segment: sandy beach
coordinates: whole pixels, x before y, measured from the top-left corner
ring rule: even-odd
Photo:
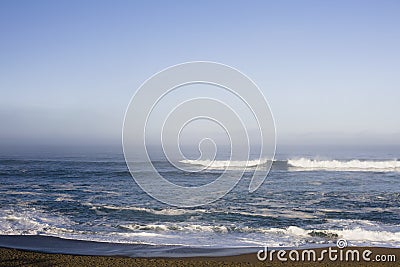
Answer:
[[[275,258],[272,262],[267,260],[262,262],[258,260],[256,254],[248,254],[235,256],[221,257],[214,257],[172,258],[138,258],[120,257],[98,256],[84,256],[60,254],[51,254],[4,248],[0,248],[0,266],[314,266],[318,264],[318,266],[398,266],[398,260],[400,257],[400,249],[396,248],[380,248],[353,247],[342,250],[345,252],[349,249],[358,251],[361,255],[367,249],[372,251],[370,262],[360,260],[359,262],[341,261],[331,261],[326,257],[322,262],[292,262],[294,261],[281,262]],[[396,260],[391,262],[378,262],[374,259],[376,255],[394,255]],[[319,253],[321,249],[314,250]]]

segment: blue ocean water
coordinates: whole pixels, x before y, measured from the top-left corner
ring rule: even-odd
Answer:
[[[120,150],[74,151],[66,151],[4,153],[0,154],[0,243],[10,236],[24,236],[24,243],[29,237],[48,236],[66,239],[124,244],[220,249],[227,248],[246,248],[262,246],[277,247],[297,247],[330,245],[340,238],[346,239],[350,245],[400,247],[400,172],[399,149],[351,149],[347,151],[334,148],[314,151],[299,149],[295,151],[289,147],[287,151],[279,150],[271,171],[262,186],[252,194],[248,192],[252,169],[247,169],[243,177],[235,188],[221,199],[210,204],[194,208],[179,208],[166,205],[148,196],[132,179]],[[154,164],[161,174],[174,183],[182,185],[197,185],[209,183],[217,178],[224,169],[226,161],[216,161],[205,171],[194,173],[186,173],[176,169],[167,161],[155,159]],[[194,161],[180,163],[189,165],[195,170],[208,162]],[[244,168],[239,161],[229,172],[233,173]]]

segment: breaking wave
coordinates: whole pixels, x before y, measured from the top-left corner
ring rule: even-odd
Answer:
[[[298,158],[300,159],[277,160],[273,161],[272,170],[306,171],[314,170],[337,171],[387,172],[400,172],[400,160],[361,160],[357,159],[347,160],[323,160],[304,158]],[[231,161],[227,160],[182,160],[180,163],[201,167],[209,170],[236,169],[254,168],[258,166],[263,166],[267,164],[268,160]]]
[[[218,169],[233,168],[231,169],[240,168],[253,168],[258,166],[267,164],[268,160],[264,159],[260,159],[256,160],[240,161],[218,160],[213,160],[215,161],[209,160],[181,160],[180,163],[188,164],[205,167],[208,169]]]
[[[197,246],[210,246],[209,240],[215,240],[215,247],[225,247],[229,244],[239,247],[262,245],[268,240],[270,246],[301,246],[307,244],[324,244],[331,243],[340,238],[344,238],[355,245],[369,245],[400,246],[400,234],[397,225],[382,224],[370,221],[344,220],[329,220],[324,224],[311,226],[303,228],[297,226],[279,227],[251,227],[238,224],[216,224],[212,223],[204,224],[188,221],[171,223],[128,223],[117,224],[105,232],[79,229],[75,229],[76,223],[64,216],[50,215],[41,210],[19,211],[9,209],[0,211],[0,235],[35,235],[49,236],[77,240],[116,243],[172,245]]]
[[[293,167],[297,168],[301,170],[317,170],[340,171],[376,171],[381,172],[400,171],[400,161],[396,160],[375,161],[369,160],[349,160],[345,161],[339,160],[318,160],[303,158],[298,159],[291,159],[287,161],[289,167]]]

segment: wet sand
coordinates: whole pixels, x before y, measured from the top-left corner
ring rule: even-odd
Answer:
[[[262,262],[258,260],[256,254],[247,254],[235,256],[219,257],[204,257],[182,258],[139,258],[100,256],[83,256],[60,254],[51,254],[4,248],[0,248],[0,266],[114,266],[112,267],[121,266],[218,266],[317,266],[399,266],[400,258],[400,248],[378,248],[352,247],[343,250],[344,254],[348,249],[359,251],[361,257],[363,252],[368,249],[373,253],[369,256],[370,262],[363,261],[362,259],[358,262],[334,261],[330,261],[327,255],[322,262],[294,262],[292,261],[282,262],[275,258],[272,262],[268,260]],[[395,255],[395,261],[382,263],[375,261],[375,256],[378,255]],[[321,249],[315,249],[316,253],[320,253]],[[299,250],[300,254],[303,251]]]

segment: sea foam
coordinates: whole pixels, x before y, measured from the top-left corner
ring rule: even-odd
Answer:
[[[346,171],[375,171],[379,172],[400,171],[400,161],[394,160],[375,161],[369,160],[346,160],[348,161],[340,160],[319,160],[303,158],[298,159],[292,159],[288,160],[288,165],[299,169],[316,170]]]

